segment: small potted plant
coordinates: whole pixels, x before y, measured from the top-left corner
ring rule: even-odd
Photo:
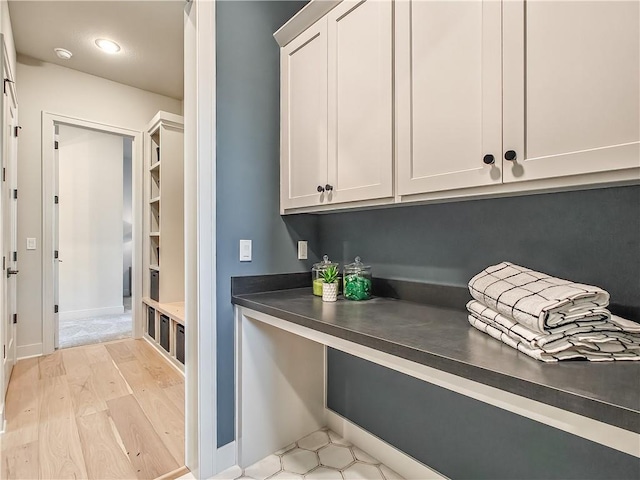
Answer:
[[[321,274],[321,277],[323,281],[322,288],[322,300],[326,302],[334,302],[337,300],[338,288],[338,277],[339,271],[337,266],[331,265],[324,270]]]

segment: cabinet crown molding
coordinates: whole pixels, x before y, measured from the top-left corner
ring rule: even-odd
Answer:
[[[273,35],[280,47],[284,47],[299,35],[343,1],[344,0],[312,0],[278,30]]]

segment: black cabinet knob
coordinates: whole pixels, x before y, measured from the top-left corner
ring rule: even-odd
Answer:
[[[317,191],[320,193],[324,192],[325,190],[323,187],[319,185],[317,188]]]
[[[517,156],[516,152],[513,150],[509,150],[505,152],[504,156],[505,160],[512,161],[516,160]]]
[[[325,190],[328,191],[332,191],[333,189],[334,188],[330,185],[329,184],[325,185]]]
[[[495,159],[494,155],[490,154],[488,154],[483,157],[483,162],[488,165],[490,165],[495,163]]]

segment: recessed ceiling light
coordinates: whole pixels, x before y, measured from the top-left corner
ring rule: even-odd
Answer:
[[[101,49],[107,53],[113,54],[119,52],[121,48],[118,44],[113,41],[106,39],[97,39],[95,42],[96,46]]]
[[[74,55],[70,51],[63,48],[54,48],[54,51],[59,58],[67,60],[71,58]]]

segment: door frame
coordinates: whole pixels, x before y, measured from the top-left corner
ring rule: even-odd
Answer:
[[[42,111],[42,209],[43,213],[42,234],[42,280],[43,302],[42,314],[43,322],[43,355],[55,352],[55,335],[54,292],[55,281],[54,258],[55,240],[54,236],[55,220],[54,214],[55,176],[54,148],[55,134],[55,125],[60,124],[133,138],[132,159],[132,212],[133,216],[132,235],[133,250],[132,255],[132,328],[133,338],[142,338],[142,308],[141,304],[142,282],[142,269],[135,266],[142,260],[142,198],[144,173],[143,168],[143,132],[60,114]]]
[[[7,154],[7,158],[2,158],[0,164],[0,171],[5,164],[7,171],[6,181],[0,180],[0,249],[3,255],[6,247],[5,242],[5,228],[11,229],[10,251],[17,252],[17,196],[11,195],[11,190],[15,189],[17,194],[17,177],[18,159],[17,152],[18,108],[17,92],[6,46],[5,35],[0,33],[0,79],[4,79],[6,92],[0,97],[1,123],[4,130],[2,134],[4,143],[0,152],[0,156]],[[5,423],[5,397],[11,373],[17,361],[17,329],[12,317],[17,314],[17,278],[13,276],[10,282],[5,272],[11,268],[16,268],[17,257],[7,256],[6,261],[6,267],[2,272],[2,278],[0,286],[0,342],[5,348],[9,347],[6,336],[7,332],[12,330],[13,346],[4,351],[0,373],[1,394],[0,399],[0,432],[4,431]],[[15,123],[9,125],[5,125],[5,108],[10,108],[14,105]],[[10,361],[11,367],[8,378],[5,374],[5,360]],[[5,224],[5,208],[9,208],[9,222]],[[5,205],[5,197],[9,198],[9,205]],[[3,304],[4,300],[8,301],[8,305]]]

